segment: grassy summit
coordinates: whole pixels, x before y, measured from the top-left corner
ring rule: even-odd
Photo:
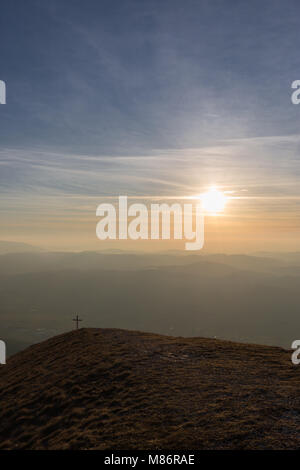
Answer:
[[[80,329],[32,346],[8,359],[7,365],[0,367],[0,449],[149,449],[261,449],[300,448],[300,368],[291,364],[291,353],[280,348],[260,346],[199,338],[179,338],[139,332],[114,329]]]

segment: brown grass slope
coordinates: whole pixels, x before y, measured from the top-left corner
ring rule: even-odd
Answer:
[[[49,339],[9,358],[7,366],[0,366],[0,449],[7,449],[186,449],[275,449],[300,447],[300,367],[291,365],[290,352],[276,348],[197,338],[177,338],[131,331],[111,329],[82,329]]]

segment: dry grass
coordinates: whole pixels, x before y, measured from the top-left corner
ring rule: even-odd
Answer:
[[[275,348],[198,338],[176,338],[144,333],[112,329],[81,329],[33,346],[9,359],[7,366],[0,366],[0,449],[147,449],[294,449],[300,447],[300,367],[291,365],[290,352]]]

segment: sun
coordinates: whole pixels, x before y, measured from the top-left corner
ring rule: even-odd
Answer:
[[[223,192],[222,192],[218,190],[214,187],[212,187],[208,192],[204,193],[200,196],[200,198],[202,202],[202,207],[204,211],[210,214],[216,214],[223,211],[225,207],[227,198],[226,197]]]

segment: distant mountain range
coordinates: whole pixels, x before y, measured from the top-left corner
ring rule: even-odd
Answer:
[[[2,254],[13,253],[34,252],[39,252],[43,251],[42,249],[29,244],[18,242],[4,241],[0,241],[0,255]]]
[[[80,313],[86,327],[112,327],[148,331],[179,336],[203,336],[289,347],[293,340],[300,338],[299,292],[300,288],[300,257],[299,253],[255,256],[243,255],[163,253],[153,254],[82,252],[78,253],[50,252],[22,252],[0,254],[0,338],[7,341],[9,355],[33,343],[71,329],[74,313]]]

